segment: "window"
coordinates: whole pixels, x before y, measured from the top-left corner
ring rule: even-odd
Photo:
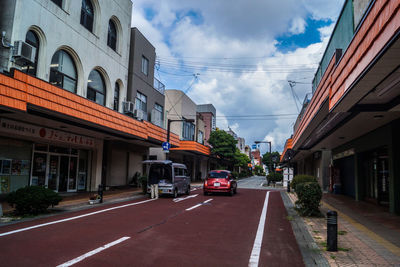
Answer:
[[[62,0],[51,0],[51,1],[61,8],[62,8]]]
[[[141,110],[145,112],[147,112],[147,97],[139,92],[137,92],[137,95],[135,105],[135,109],[137,109]]]
[[[203,132],[199,130],[198,133],[198,142],[202,144],[204,144],[204,136]]]
[[[62,88],[71,92],[76,93],[77,83],[77,73],[75,65],[71,57],[68,53],[63,50],[59,50],[53,55],[50,67],[50,83],[58,87]]]
[[[107,45],[112,48],[112,49],[116,51],[117,36],[117,32],[115,24],[112,20],[109,20],[108,31]]]
[[[81,14],[80,23],[87,29],[92,32],[93,28],[94,15],[94,11],[93,6],[90,0],[82,0]]]
[[[148,75],[149,61],[146,57],[142,56],[142,66],[141,70],[143,74],[144,73],[147,76]]]
[[[36,33],[30,30],[30,31],[27,32],[25,42],[32,46],[36,48],[36,51],[35,60],[33,63],[29,63],[22,67],[22,71],[30,75],[36,76],[37,74],[37,66],[39,50],[39,39]]]
[[[185,140],[194,141],[195,131],[195,126],[194,124],[189,122],[183,121],[183,131],[182,136],[184,141]]]
[[[87,90],[87,98],[98,103],[98,104],[105,105],[105,84],[103,78],[100,73],[96,70],[92,70],[92,71],[89,76]]]
[[[152,123],[158,126],[162,127],[163,125],[163,106],[160,105],[156,103],[153,110],[152,117]]]
[[[119,95],[120,91],[118,82],[115,83],[114,96],[114,100],[113,109],[117,111],[119,110]]]

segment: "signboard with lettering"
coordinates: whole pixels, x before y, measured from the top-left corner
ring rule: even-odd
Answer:
[[[94,139],[89,137],[84,136],[70,133],[53,129],[37,126],[21,122],[18,122],[6,119],[0,119],[0,131],[3,132],[25,136],[34,137],[51,141],[56,141],[69,144],[90,147],[94,147]]]

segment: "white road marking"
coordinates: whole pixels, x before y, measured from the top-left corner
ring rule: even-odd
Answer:
[[[200,187],[196,187],[194,188],[193,188],[189,191],[194,191],[200,189]]]
[[[201,206],[202,205],[209,202],[213,200],[214,199],[209,199],[201,203],[191,207],[185,210],[188,211],[189,211]]]
[[[198,196],[198,194],[194,194],[196,195],[190,195],[186,197],[182,198],[175,198],[172,200],[176,203],[187,199],[193,198]]]
[[[261,188],[264,184],[264,183],[263,181],[260,185]]]
[[[261,214],[257,231],[256,236],[251,254],[248,266],[250,267],[254,267],[258,266],[261,249],[261,248],[263,237],[265,223],[267,212],[269,196],[270,191],[268,191],[266,195],[266,196],[263,209]]]
[[[85,214],[69,218],[59,220],[46,223],[32,226],[15,230],[9,232],[1,233],[0,232],[0,237],[8,235],[33,229],[50,225],[60,223],[77,219],[97,214],[102,213],[113,210],[127,207],[141,204],[145,203],[156,200],[154,199],[149,199],[147,200],[138,202],[119,206],[114,207]]]
[[[57,266],[58,267],[65,267],[73,265],[79,262],[104,250],[122,242],[128,239],[130,239],[130,237],[123,237],[119,239],[96,249],[86,253],[83,255],[64,263]]]

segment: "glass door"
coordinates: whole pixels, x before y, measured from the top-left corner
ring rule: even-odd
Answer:
[[[59,167],[59,156],[57,155],[50,155],[49,167],[48,182],[48,188],[53,190],[56,191],[57,191],[58,187]]]
[[[78,161],[78,157],[71,156],[70,158],[69,165],[69,172],[68,187],[68,191],[76,191],[77,189],[77,172],[78,170],[77,165]]]
[[[46,172],[47,158],[47,154],[43,153],[39,153],[35,152],[33,157],[32,166],[31,185],[37,185],[42,186],[46,185]]]
[[[59,184],[58,191],[61,192],[65,192],[67,191],[68,181],[69,162],[69,156],[60,156],[60,160],[59,177]]]

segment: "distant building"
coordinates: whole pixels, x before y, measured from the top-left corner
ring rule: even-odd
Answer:
[[[201,105],[197,105],[197,113],[200,114],[205,125],[204,131],[204,135],[205,145],[209,145],[208,141],[210,137],[211,132],[216,130],[216,111],[215,107],[211,104],[199,104]]]
[[[245,139],[241,137],[237,137],[239,136],[229,127],[228,126],[228,131],[225,131],[229,134],[237,141],[236,147],[238,148],[241,153],[246,153],[245,148]]]

